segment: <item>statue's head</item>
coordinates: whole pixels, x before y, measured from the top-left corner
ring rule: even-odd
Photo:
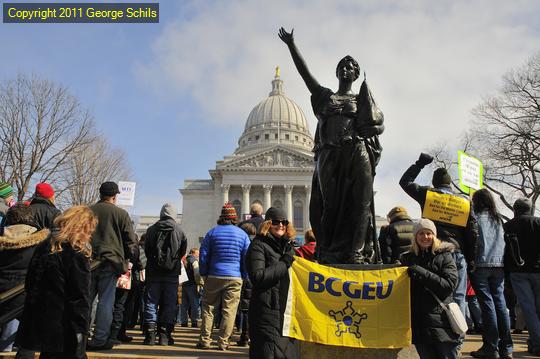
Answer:
[[[344,66],[350,63],[354,69],[354,76],[353,81],[354,81],[359,78],[360,72],[360,68],[358,62],[352,57],[348,55],[346,56],[340,60],[336,68],[336,76],[339,80],[339,69]]]

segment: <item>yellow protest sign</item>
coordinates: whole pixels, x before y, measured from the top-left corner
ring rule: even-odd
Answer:
[[[283,330],[283,335],[306,341],[330,345],[364,348],[401,348],[411,345],[410,302],[409,278],[404,267],[376,270],[344,270],[321,265],[297,257],[289,270],[290,284]]]
[[[470,211],[470,202],[466,199],[455,195],[439,193],[427,190],[426,195],[426,199],[422,215],[425,218],[440,222],[448,223],[459,226],[464,227],[466,226]]]

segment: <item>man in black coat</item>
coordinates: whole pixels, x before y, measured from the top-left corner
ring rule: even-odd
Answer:
[[[410,250],[411,244],[414,239],[413,236],[413,231],[414,223],[409,216],[405,208],[400,206],[398,206],[391,209],[387,216],[389,223],[389,225],[382,227],[379,236],[379,241],[383,263],[388,264],[396,263],[402,254]]]
[[[45,228],[52,228],[54,219],[62,212],[56,208],[54,203],[55,197],[54,191],[51,185],[47,183],[38,183],[36,186],[34,195],[31,201],[30,206],[34,215],[34,219],[35,225],[38,230]]]
[[[519,245],[519,252],[524,263],[522,267],[510,269],[510,277],[514,291],[524,315],[529,334],[528,347],[529,353],[540,356],[540,241],[540,218],[532,215],[532,204],[530,200],[526,198],[517,199],[513,207],[515,217],[504,224],[505,233],[510,234],[516,234]]]
[[[250,223],[254,225],[256,227],[257,233],[259,229],[261,224],[263,223],[264,219],[262,216],[263,208],[260,203],[254,202],[250,207],[250,212],[251,218],[248,219],[239,223],[237,227],[242,227],[242,225],[246,223]]]
[[[475,263],[478,233],[478,226],[472,212],[472,208],[469,203],[469,214],[465,226],[461,226],[436,220],[433,220],[437,229],[437,234],[439,239],[444,242],[449,242],[453,244],[455,248],[453,256],[457,266],[458,274],[458,283],[453,295],[454,301],[459,305],[464,317],[466,314],[466,305],[467,271],[471,272],[475,270]],[[462,197],[451,189],[451,178],[445,168],[439,168],[434,171],[432,181],[433,187],[427,186],[421,186],[414,182],[422,169],[433,161],[433,157],[426,153],[422,153],[417,161],[407,169],[401,178],[399,183],[406,193],[419,203],[423,212],[426,202],[428,191],[455,196]]]
[[[146,274],[146,284],[144,318],[146,336],[144,344],[154,345],[156,322],[158,325],[159,345],[170,345],[174,344],[172,336],[178,297],[178,277],[181,272],[181,258],[186,254],[187,240],[183,231],[176,221],[177,213],[175,208],[167,202],[162,208],[160,214],[160,220],[146,230],[145,253],[147,257]]]

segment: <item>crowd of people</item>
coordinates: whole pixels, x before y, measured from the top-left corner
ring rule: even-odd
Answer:
[[[223,205],[215,227],[209,230],[198,248],[187,248],[187,239],[178,222],[176,209],[169,203],[163,204],[159,219],[138,239],[128,213],[116,205],[116,197],[120,192],[115,182],[104,182],[100,188],[100,200],[92,206],[75,206],[63,212],[56,208],[53,188],[47,183],[39,183],[31,200],[15,204],[12,186],[0,182],[0,291],[4,292],[24,282],[25,292],[2,304],[1,315],[24,307],[17,318],[1,325],[0,351],[17,350],[17,358],[33,358],[38,351],[42,358],[86,358],[86,350],[110,350],[115,345],[133,340],[125,331],[140,324],[145,345],[174,345],[173,333],[175,325],[200,329],[200,335],[196,347],[202,351],[212,348],[212,330],[218,327],[217,350],[228,351],[235,326],[240,333],[237,346],[249,346],[250,358],[299,358],[299,342],[281,335],[289,282],[288,271],[296,257],[317,261],[316,239],[311,230],[306,231],[302,247],[296,244],[296,230],[283,209],[271,207],[265,211],[257,202],[251,206],[249,219],[240,222],[235,209],[229,202]],[[512,358],[513,346],[511,327],[528,331],[528,352],[540,357],[540,218],[533,216],[531,200],[521,198],[514,203],[514,218],[505,221],[498,211],[491,193],[483,189],[474,192],[465,224],[458,224],[424,218],[413,222],[404,206],[393,207],[387,215],[388,223],[380,229],[378,240],[383,263],[406,266],[411,280],[412,340],[421,358],[458,358],[465,336],[455,333],[439,303],[455,302],[470,321],[470,330],[482,334],[482,346],[470,354],[476,358]],[[424,210],[430,192],[466,198],[452,190],[450,176],[443,167],[434,172],[431,186],[421,186],[414,182],[420,171],[434,159],[423,153],[403,174],[399,184]]]

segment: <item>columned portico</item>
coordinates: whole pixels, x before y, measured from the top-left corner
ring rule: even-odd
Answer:
[[[222,204],[229,202],[229,195],[230,185],[228,184],[223,184],[221,185],[222,193]]]
[[[264,195],[264,208],[267,209],[271,207],[272,202],[271,193],[272,189],[272,185],[270,184],[265,184],[263,185]]]
[[[311,228],[310,224],[309,213],[309,209],[311,194],[312,186],[310,185],[305,185],[305,196],[304,215],[304,228],[307,229]]]
[[[250,193],[251,185],[249,184],[244,184],[241,186],[243,195],[242,206],[242,219],[244,214],[249,214],[250,212]]]
[[[293,185],[286,184],[285,186],[284,184],[285,196],[285,206],[288,219],[291,223],[293,220],[293,210],[292,195]]]

